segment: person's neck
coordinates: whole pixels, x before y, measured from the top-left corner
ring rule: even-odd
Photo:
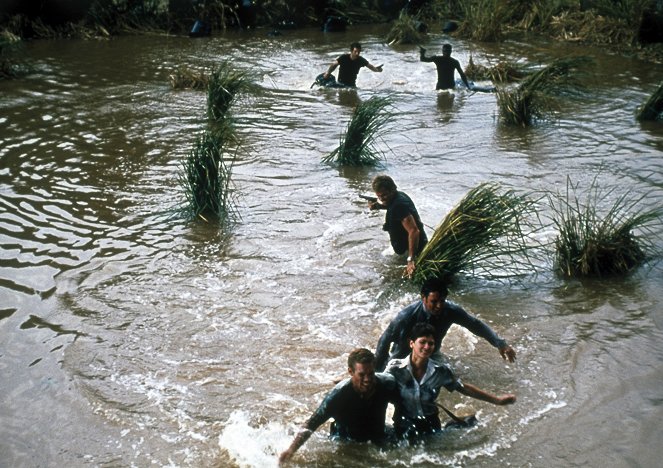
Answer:
[[[415,377],[419,382],[423,377],[427,371],[428,358],[423,358],[416,356],[412,354],[410,360],[411,366]]]

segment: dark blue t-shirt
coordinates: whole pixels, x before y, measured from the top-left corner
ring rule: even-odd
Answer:
[[[408,235],[407,230],[403,227],[402,222],[407,216],[412,215],[420,232],[419,244],[416,249],[415,254],[419,253],[427,243],[427,237],[425,233],[423,224],[420,219],[419,215],[415,206],[411,199],[405,193],[398,191],[396,196],[388,206],[385,218],[385,222],[383,229],[389,233],[390,242],[395,252],[400,255],[408,251]]]
[[[350,59],[350,54],[345,54],[338,57],[337,60],[339,64],[339,72],[337,81],[345,85],[354,87],[356,84],[356,79],[361,68],[368,65],[368,61],[364,58],[360,56],[354,60]]]

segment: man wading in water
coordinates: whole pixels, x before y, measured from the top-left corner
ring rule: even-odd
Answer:
[[[328,79],[332,72],[339,66],[340,66],[337,82],[342,85],[349,87],[356,87],[356,79],[361,68],[366,67],[375,72],[382,72],[382,65],[376,67],[371,64],[364,58],[360,56],[362,47],[360,43],[356,42],[351,44],[349,54],[344,54],[338,57],[330,66],[328,70],[324,73],[323,78]]]
[[[437,78],[436,90],[454,89],[455,85],[455,78],[454,71],[458,71],[462,81],[468,89],[471,89],[466,76],[457,60],[451,57],[452,47],[450,44],[444,44],[442,49],[443,55],[427,57],[425,55],[426,49],[420,47],[420,61],[425,62],[432,62],[436,64],[438,80]]]
[[[391,177],[384,175],[378,175],[373,180],[372,187],[377,197],[377,201],[369,200],[368,205],[371,210],[387,209],[383,229],[389,233],[390,241],[395,253],[401,255],[407,253],[407,264],[405,275],[411,277],[415,270],[415,257],[421,251],[428,241],[420,218],[416,208],[409,196],[402,192],[397,190],[397,186]]]

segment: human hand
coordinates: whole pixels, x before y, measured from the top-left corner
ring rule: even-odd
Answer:
[[[516,402],[516,396],[513,394],[506,394],[497,397],[496,400],[495,404],[498,405],[507,405],[512,404]]]
[[[368,201],[368,206],[370,210],[379,210],[381,205],[380,204],[378,201]]]
[[[383,64],[382,64],[378,66],[377,65],[376,69],[378,72],[382,72],[383,70]]]
[[[425,54],[426,50],[426,49],[420,46],[419,45],[419,49],[421,54]]]
[[[288,462],[294,453],[289,449],[280,454],[279,459],[279,465],[281,465]]]
[[[503,359],[507,360],[510,362],[514,362],[516,359],[516,352],[511,346],[507,345],[499,349],[500,355],[501,355]]]
[[[406,278],[411,279],[414,272],[416,268],[414,260],[410,260],[412,261],[408,261],[407,265],[403,273],[403,277]]]

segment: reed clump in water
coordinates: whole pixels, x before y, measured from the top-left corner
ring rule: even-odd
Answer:
[[[514,12],[514,6],[509,2],[501,0],[468,0],[459,4],[464,20],[460,25],[457,34],[472,40],[484,42],[495,42],[501,40],[503,33],[503,28],[513,16]]]
[[[658,88],[646,102],[643,106],[639,108],[636,114],[637,121],[650,121],[663,120],[663,83],[661,83]]]
[[[169,75],[169,81],[173,89],[183,89],[204,90],[208,88],[210,79],[210,72],[203,70],[196,70],[184,65],[180,65],[173,73]]]
[[[604,215],[598,214],[601,201],[612,198],[615,189],[599,190],[595,179],[583,204],[577,197],[577,187],[567,181],[566,195],[557,194],[556,199],[550,196],[550,204],[553,210],[553,222],[559,232],[555,240],[555,269],[562,277],[597,277],[627,274],[655,255],[656,250],[652,238],[657,235],[656,228],[660,229],[663,219],[663,208],[641,209],[637,206],[647,197],[629,198],[628,193],[617,197]]]
[[[580,79],[581,74],[580,66],[589,62],[588,58],[580,57],[565,59],[560,59],[528,76],[514,89],[508,89],[504,88],[497,91],[497,101],[500,117],[503,122],[509,125],[530,126],[534,120],[546,117],[555,107],[555,97],[581,88]]]
[[[401,11],[399,17],[394,21],[391,29],[387,35],[386,41],[389,45],[398,44],[417,44],[423,42],[427,37],[426,27],[423,23],[404,11]]]
[[[513,62],[505,61],[501,61],[496,64],[491,66],[487,66],[475,63],[471,55],[468,64],[464,71],[469,80],[490,80],[496,83],[507,83],[522,80],[528,73],[525,66]]]
[[[360,103],[356,106],[344,136],[342,136],[339,147],[321,160],[326,163],[335,162],[340,165],[351,166],[372,166],[378,164],[383,154],[374,147],[379,133],[394,116],[388,109],[391,103],[389,98],[374,96],[366,101]]]
[[[231,127],[219,125],[213,130],[206,130],[201,136],[197,138],[182,165],[179,181],[186,198],[186,207],[185,211],[192,219],[199,218],[207,222],[214,220],[223,223],[233,219],[235,214],[234,203],[231,188],[231,179],[233,160],[228,163],[224,160],[224,150],[232,140],[233,134]]]
[[[22,69],[21,64],[17,57],[18,53],[17,50],[20,44],[20,38],[5,29],[4,31],[0,32],[0,79],[14,78],[22,74],[21,71]]]
[[[254,90],[257,86],[253,81],[248,72],[233,68],[229,61],[224,61],[212,71],[208,85],[207,109],[208,117],[213,120],[218,121],[224,119],[227,115],[230,108],[233,103],[240,94],[244,94]]]
[[[414,281],[421,282],[436,276],[450,282],[460,271],[480,273],[490,279],[495,279],[522,274],[523,269],[533,269],[528,253],[534,248],[534,244],[530,243],[528,236],[540,228],[531,219],[536,216],[535,207],[537,201],[530,196],[517,194],[512,190],[504,190],[498,183],[483,183],[468,192],[458,205],[454,207],[436,228],[428,243],[416,259],[416,269],[413,276]]]

